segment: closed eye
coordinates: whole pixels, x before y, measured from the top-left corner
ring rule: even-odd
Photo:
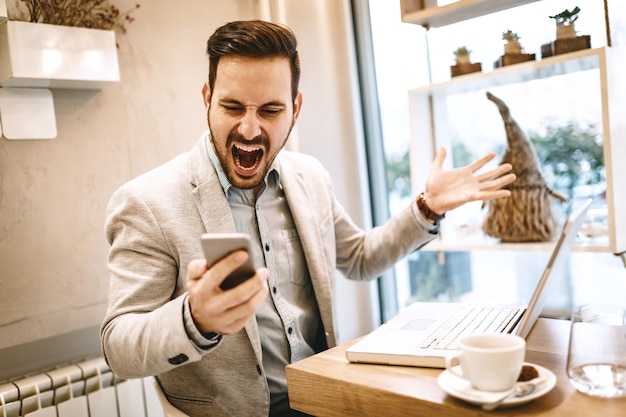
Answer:
[[[226,112],[236,114],[240,113],[244,111],[244,107],[243,106],[231,105],[222,105],[222,107]]]
[[[284,109],[281,107],[265,107],[260,110],[262,114],[266,115],[267,116],[275,116],[281,113]]]

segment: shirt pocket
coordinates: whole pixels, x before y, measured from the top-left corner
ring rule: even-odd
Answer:
[[[305,258],[301,243],[296,229],[281,230],[282,239],[286,250],[289,269],[290,283],[301,286],[306,286],[310,281]]]

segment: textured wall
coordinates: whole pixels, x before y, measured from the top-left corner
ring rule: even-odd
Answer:
[[[121,81],[100,91],[53,90],[59,137],[49,141],[11,141],[0,138],[0,349],[69,332],[99,324],[105,311],[108,285],[106,262],[108,247],[103,232],[104,210],[109,197],[120,184],[190,148],[206,126],[200,89],[208,73],[203,44],[212,31],[227,20],[252,17],[256,10],[253,0],[193,0],[182,2],[162,0],[138,1],[142,7],[133,14],[136,20],[128,26],[128,34],[118,36]],[[136,2],[129,0],[114,0],[121,10],[129,9]]]

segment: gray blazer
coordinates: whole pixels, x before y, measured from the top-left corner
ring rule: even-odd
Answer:
[[[190,151],[130,181],[115,192],[107,206],[105,232],[111,246],[108,262],[110,272],[109,307],[101,328],[103,353],[112,369],[119,377],[130,378],[156,375],[171,404],[192,416],[267,416],[269,412],[269,391],[264,374],[259,330],[255,319],[251,319],[240,332],[224,337],[216,347],[206,350],[201,349],[187,336],[183,320],[183,302],[186,295],[185,280],[188,262],[203,256],[199,240],[201,233],[234,232],[235,226],[228,204],[214,169],[208,158],[204,139],[200,139]],[[381,226],[365,232],[353,222],[336,198],[329,174],[315,158],[283,150],[277,159],[280,167],[282,185],[300,237],[329,347],[336,346],[333,291],[335,271],[339,270],[349,279],[366,280],[375,278],[406,254],[422,246],[434,237],[420,226],[410,206]]]

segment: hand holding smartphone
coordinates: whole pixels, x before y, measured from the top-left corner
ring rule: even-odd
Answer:
[[[249,255],[248,260],[224,280],[220,286],[221,289],[225,290],[233,288],[253,276],[256,272],[252,261],[251,246],[251,241],[249,235],[242,233],[206,233],[201,236],[201,242],[203,250],[209,269],[218,261],[222,259],[229,254],[237,250],[242,249],[247,251]]]

